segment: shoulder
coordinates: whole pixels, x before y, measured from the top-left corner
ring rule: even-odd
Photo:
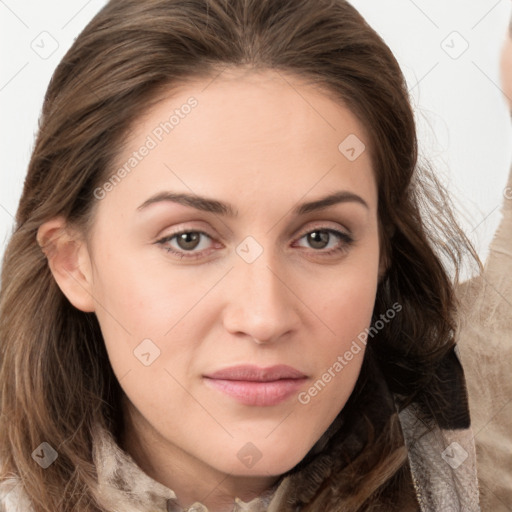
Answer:
[[[503,504],[512,501],[512,471],[511,467],[512,435],[510,428],[512,421],[512,409],[510,402],[512,395],[512,307],[512,201],[506,198],[502,208],[502,218],[489,249],[489,254],[482,275],[461,284],[456,291],[460,306],[459,314],[458,343],[461,360],[466,378],[473,431],[478,434],[475,439],[478,462],[478,474],[481,485],[481,496],[482,508],[495,511]],[[512,171],[509,178],[509,185],[512,190]]]
[[[512,200],[505,197],[501,209],[502,217],[489,247],[489,252],[482,274],[459,285],[455,290],[460,303],[461,311],[461,316],[469,317],[470,321],[468,326],[463,322],[462,329],[469,331],[474,330],[472,337],[478,336],[485,329],[485,335],[500,333],[504,335],[511,332],[512,326],[512,311],[510,306],[512,302]],[[512,191],[512,169],[507,183]],[[461,343],[465,342],[464,337],[461,337]]]

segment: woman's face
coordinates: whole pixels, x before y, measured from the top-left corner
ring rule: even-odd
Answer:
[[[114,371],[128,399],[126,412],[132,420],[138,437],[146,444],[145,451],[174,465],[179,458],[183,468],[189,463],[238,476],[276,476],[295,466],[308,452],[344,406],[357,380],[364,352],[361,334],[370,324],[379,276],[379,248],[376,186],[365,131],[354,115],[336,101],[288,76],[271,72],[244,74],[240,71],[225,71],[216,78],[187,84],[157,105],[136,123],[115,167],[117,178],[94,192],[99,201],[88,250],[90,261],[90,292]],[[241,365],[251,365],[253,371],[231,371],[227,375],[213,374]],[[278,365],[292,367],[293,373],[278,368],[274,373],[261,370]]]

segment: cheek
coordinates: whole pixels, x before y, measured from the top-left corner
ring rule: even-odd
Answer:
[[[331,279],[325,279],[317,283],[309,283],[315,288],[315,294],[311,299],[314,304],[321,305],[322,316],[335,333],[345,340],[347,335],[352,336],[356,335],[369,324],[373,312],[378,283],[379,261],[378,245],[376,241],[366,251],[344,265],[340,265]]]
[[[201,348],[219,314],[219,300],[210,300],[211,292],[228,267],[210,268],[176,267],[157,251],[149,257],[128,257],[123,250],[116,253],[105,251],[97,258],[94,294],[98,304],[96,312],[112,367],[119,381],[130,372],[130,379],[139,379],[135,393],[144,392],[144,382],[150,387],[149,395],[154,396],[154,373],[160,371],[163,383],[169,384],[169,375],[161,370],[168,368],[182,380],[184,374],[194,371],[197,351]],[[152,375],[150,382],[146,382],[149,371]]]
[[[192,308],[199,298],[207,293],[213,277],[206,272],[192,271],[188,268],[175,268],[156,250],[150,254],[149,258],[144,254],[140,255],[112,248],[101,253],[95,261],[94,294],[97,300],[99,312],[104,318],[106,324],[117,321],[127,331],[145,335],[156,334],[162,335],[172,327],[174,321]],[[141,252],[146,253],[150,252],[146,248]]]
[[[166,274],[165,269],[126,256],[122,251],[114,256],[112,252],[105,251],[97,258],[93,291],[97,306],[96,313],[113,367],[119,373],[125,372],[133,367],[139,344],[145,343],[150,352],[164,351],[162,341],[180,320],[187,317],[187,313],[193,312],[194,305],[207,293],[208,280],[191,285],[190,278],[185,272]],[[155,348],[146,340],[150,340],[155,344]]]
[[[330,392],[338,396],[342,403],[347,399],[350,391],[358,376],[365,350],[371,323],[378,283],[378,247],[376,242],[375,246],[349,264],[340,267],[330,279],[313,280],[308,286],[312,293],[308,295],[308,302],[314,305],[317,316],[316,341],[314,351],[310,355],[322,363],[317,368],[322,372],[321,381],[330,382],[335,375],[337,383],[341,381],[343,385],[329,386]],[[324,374],[328,369],[331,374]]]
[[[331,295],[331,300],[325,302],[322,316],[325,324],[329,326],[331,331],[331,336],[323,338],[321,348],[324,364],[328,369],[342,357],[343,373],[346,384],[357,379],[358,371],[366,347],[367,335],[371,320],[374,307],[376,288],[376,281],[362,278],[353,283],[349,280],[339,286],[336,294]],[[337,371],[342,371],[338,364]]]

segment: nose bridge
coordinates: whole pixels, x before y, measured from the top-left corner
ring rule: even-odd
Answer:
[[[287,278],[275,256],[275,251],[269,248],[265,248],[253,239],[247,239],[237,246],[237,257],[231,278],[238,281],[235,287],[236,293],[230,297],[229,312],[226,318],[226,328],[233,332],[242,332],[261,342],[273,340],[293,328],[297,319],[295,298],[286,285]]]
[[[286,299],[283,288],[283,284],[279,278],[275,258],[271,250],[267,249],[255,260],[250,263],[242,259],[237,263],[238,271],[237,273],[243,284],[242,291],[245,291],[248,305],[252,305],[254,312],[260,311],[273,310],[280,307]]]
[[[276,267],[271,260],[262,257],[251,264],[239,264],[242,268],[240,274],[244,287],[247,291],[248,299],[252,302],[254,309],[264,309],[274,307],[278,307],[282,303],[281,296],[284,295],[282,288],[283,284],[276,271]]]

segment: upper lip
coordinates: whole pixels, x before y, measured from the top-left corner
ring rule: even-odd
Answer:
[[[268,382],[283,379],[298,379],[307,377],[302,372],[288,365],[277,365],[269,367],[259,367],[252,365],[239,365],[216,371],[204,376],[208,378],[227,380]]]

